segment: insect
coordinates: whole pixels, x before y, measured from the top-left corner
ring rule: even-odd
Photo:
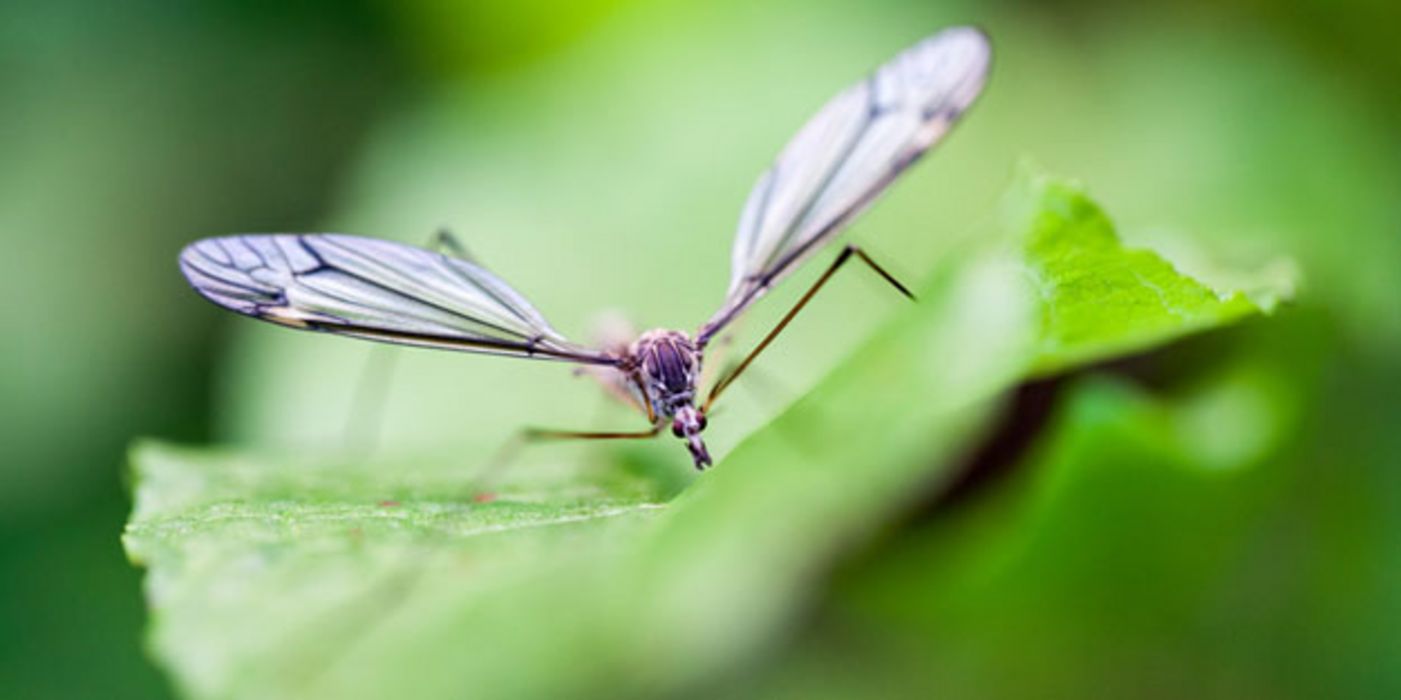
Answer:
[[[718,379],[701,402],[697,387],[707,346],[736,318],[837,234],[911,164],[942,138],[980,93],[992,54],[986,36],[974,28],[954,27],[924,39],[831,99],[799,130],[755,184],[742,211],[733,245],[731,278],[723,304],[694,334],[670,329],[649,330],[624,347],[596,348],[572,342],[560,335],[524,297],[484,268],[466,258],[381,240],[336,234],[239,235],[198,240],[181,251],[179,264],[188,282],[204,297],[226,309],[285,326],[404,345],[559,361],[589,366],[609,379],[606,386],[646,415],[650,428],[634,432],[531,431],[534,438],[652,438],[667,428],[686,445],[698,470],[713,463],[702,437],[713,404],[844,263],[858,258],[907,297],[910,292],[859,248],[848,245],[797,303],[739,364]]]

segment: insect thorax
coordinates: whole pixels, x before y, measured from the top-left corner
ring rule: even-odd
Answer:
[[[646,332],[633,343],[629,353],[635,363],[635,369],[656,414],[660,416],[671,417],[683,406],[691,405],[695,399],[696,385],[700,374],[701,356],[690,336],[682,331],[658,329]]]

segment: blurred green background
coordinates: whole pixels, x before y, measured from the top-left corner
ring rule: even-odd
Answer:
[[[1063,388],[1024,465],[971,498],[918,515],[840,568],[795,645],[711,690],[741,695],[878,694],[898,679],[951,693],[1276,696],[1401,696],[1401,432],[1395,429],[1401,386],[1401,134],[1401,59],[1393,33],[1401,14],[1390,3],[1235,0],[1145,6],[1096,2],[644,2],[640,1],[175,3],[11,2],[0,6],[0,275],[7,335],[0,347],[0,682],[9,697],[157,697],[171,690],[143,653],[140,573],[126,563],[117,538],[130,503],[122,483],[126,447],[136,435],[286,450],[329,449],[341,436],[364,346],[261,327],[216,311],[187,290],[173,262],[180,245],[198,236],[241,231],[339,230],[419,242],[445,224],[571,335],[587,337],[593,311],[625,308],[637,324],[689,327],[708,316],[727,279],[729,235],[748,186],[791,132],[829,95],[904,46],[948,23],[979,23],[995,38],[996,67],[983,101],[942,150],[864,219],[854,233],[911,277],[987,225],[1016,160],[1025,154],[1085,182],[1132,243],[1155,246],[1187,272],[1212,281],[1228,268],[1296,267],[1303,282],[1296,301],[1272,318],[1172,348],[1145,371],[1080,377]],[[384,450],[483,452],[524,420],[558,425],[601,410],[591,388],[531,364],[406,352],[385,405]],[[763,375],[769,397],[746,391],[714,438],[722,452],[838,361],[890,308],[884,290],[845,279],[812,320],[791,330],[786,360]],[[751,325],[762,328],[785,304],[772,301]]]

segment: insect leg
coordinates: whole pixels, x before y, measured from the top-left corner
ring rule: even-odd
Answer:
[[[357,452],[371,452],[377,447],[383,423],[383,409],[397,361],[399,347],[379,344],[371,349],[352,394],[350,411],[347,417],[345,431],[345,444],[352,445]],[[466,248],[448,228],[442,227],[434,232],[427,246],[429,250],[453,256],[477,264]]]
[[[520,435],[522,440],[529,442],[538,442],[573,439],[592,440],[627,439],[644,439],[655,437],[661,431],[661,424],[644,431],[578,431],[536,428],[529,428],[523,429]]]
[[[371,348],[355,384],[350,402],[351,408],[346,419],[344,444],[359,453],[372,453],[378,446],[383,420],[383,411],[398,355],[398,348],[390,345],[376,345]]]
[[[753,361],[780,333],[839,269],[854,256],[862,261],[907,298],[914,300],[914,295],[901,283],[871,258],[860,248],[854,245],[847,245],[836,258],[832,264],[802,296],[798,301],[746,357],[732,370],[721,377],[711,390],[701,412],[706,412],[726,388],[735,381]]]
[[[441,227],[435,231],[428,248],[436,252],[445,253],[474,264],[480,264],[478,260],[473,256],[462,242],[446,227]]]
[[[652,427],[643,431],[581,431],[535,428],[525,428],[520,430],[499,449],[490,461],[486,473],[488,482],[493,481],[518,454],[521,448],[529,444],[576,439],[581,440],[613,440],[648,439],[657,436],[666,424],[665,420],[656,414],[652,406],[650,396],[645,383],[640,377],[634,374],[627,379],[638,388],[647,418]],[[627,399],[633,403],[637,403],[630,395]]]
[[[566,440],[615,440],[648,439],[657,436],[662,429],[664,423],[659,422],[646,431],[578,431],[540,428],[526,428],[519,431],[501,447],[489,461],[479,488],[491,486],[519,454],[521,449],[527,445]]]
[[[618,369],[613,367],[581,366],[575,370],[576,376],[592,376],[610,397],[646,415],[649,423],[656,423],[656,417],[645,385],[636,374],[622,374],[623,381],[619,381]],[[629,384],[638,390],[637,394],[632,393],[626,388]]]

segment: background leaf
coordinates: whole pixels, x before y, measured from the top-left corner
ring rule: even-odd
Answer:
[[[1195,330],[1216,327],[1261,310],[1243,291],[1216,292],[1200,282],[1177,272],[1170,263],[1152,251],[1128,249],[1119,241],[1107,216],[1073,184],[1055,181],[1024,164],[1021,184],[1005,204],[1014,219],[1013,230],[1025,231],[1026,258],[1040,297],[1040,348],[1033,372],[1042,375],[1155,346]],[[1257,293],[1269,301],[1287,292],[1292,283],[1289,279],[1261,280]]]

